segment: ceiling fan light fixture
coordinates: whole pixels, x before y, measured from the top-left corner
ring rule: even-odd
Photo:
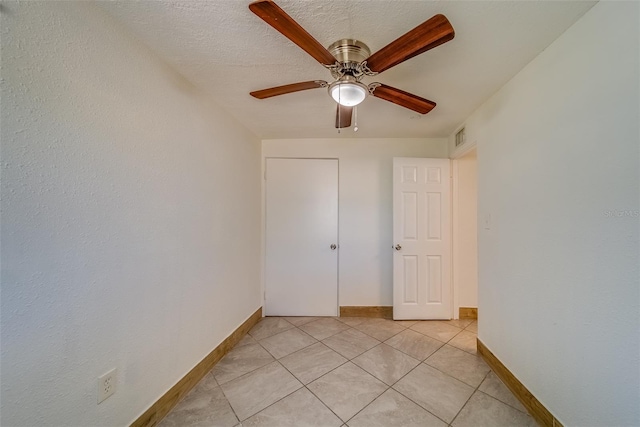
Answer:
[[[332,98],[338,103],[344,106],[351,107],[360,104],[367,96],[369,92],[367,86],[357,81],[339,80],[329,85],[328,91]]]
[[[250,92],[251,96],[260,99],[311,89],[328,87],[328,93],[338,104],[336,111],[336,129],[350,127],[353,110],[370,94],[377,98],[423,114],[427,113],[435,107],[436,103],[404,91],[376,82],[372,83],[367,86],[359,81],[365,76],[373,76],[451,40],[456,36],[453,27],[447,18],[441,14],[436,15],[409,31],[373,54],[365,43],[354,39],[340,39],[326,48],[320,43],[272,0],[255,0],[248,6],[251,11],[270,26],[303,50],[326,68],[335,80],[330,84],[322,80],[315,80],[296,83]]]

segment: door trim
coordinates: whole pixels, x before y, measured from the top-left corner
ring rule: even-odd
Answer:
[[[452,293],[452,305],[453,319],[459,319],[459,296],[460,292],[459,279],[456,270],[459,259],[459,227],[457,226],[459,221],[459,207],[458,198],[459,194],[458,159],[452,159],[451,164],[451,237],[452,241],[451,248],[451,271]]]
[[[452,260],[451,265],[451,274],[453,298],[453,319],[459,319],[461,309],[466,307],[460,307],[460,272],[459,268],[460,264],[460,249],[461,245],[460,241],[461,237],[460,228],[460,205],[459,201],[460,197],[459,182],[460,182],[459,173],[459,160],[475,150],[477,155],[477,146],[475,141],[467,147],[459,152],[451,161],[451,221],[451,234],[452,238],[451,253]],[[476,285],[478,282],[477,271],[476,273]],[[476,198],[476,209],[478,202]],[[477,173],[476,175],[476,184],[477,182]],[[478,255],[476,250],[476,256]]]
[[[459,215],[458,196],[459,192],[458,183],[458,160],[477,148],[477,140],[473,139],[455,148],[450,156],[451,160],[451,233],[452,240],[451,251],[451,259],[452,301],[453,305],[452,310],[454,319],[459,319],[459,311],[460,307],[459,300],[460,291],[458,278],[459,274],[456,274],[457,261],[459,260],[458,252],[459,246],[459,231],[457,226],[459,219]],[[467,126],[462,124],[454,133],[454,135],[459,131]]]

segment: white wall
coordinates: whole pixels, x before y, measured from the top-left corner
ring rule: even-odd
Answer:
[[[339,238],[340,242],[339,265],[339,306],[389,306],[393,304],[392,285],[392,179],[393,157],[420,157],[447,158],[447,139],[365,139],[346,138],[332,139],[263,140],[263,157],[339,158]]]
[[[639,168],[639,11],[639,2],[599,2],[466,121],[467,135],[478,143],[479,205],[479,337],[488,347],[564,425],[595,426],[640,426],[640,379]],[[491,214],[491,229],[485,230],[481,221]]]
[[[2,276],[1,335],[2,345],[1,424],[8,426],[127,426],[260,306],[260,141],[223,111],[203,98],[193,87],[132,38],[91,2],[2,2]],[[97,406],[97,377],[114,366],[119,370],[118,392]]]
[[[461,157],[455,160],[454,175],[454,211],[453,273],[456,307],[453,309],[457,312],[459,307],[477,307],[478,256],[477,243],[477,157],[475,148]]]

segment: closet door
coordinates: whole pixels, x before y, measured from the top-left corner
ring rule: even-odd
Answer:
[[[266,163],[266,236],[265,271],[265,314],[269,316],[338,316],[338,159],[301,159],[267,158]]]

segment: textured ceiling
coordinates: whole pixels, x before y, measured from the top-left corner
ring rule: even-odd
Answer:
[[[297,82],[317,79],[331,81],[330,72],[248,10],[248,1],[228,0],[203,1],[123,1],[101,2],[101,6],[199,89],[210,94],[214,100],[261,138],[380,137],[444,137],[449,135],[478,107],[588,10],[596,2],[578,1],[359,1],[277,0],[278,4],[321,43],[326,46],[341,38],[354,38],[364,41],[374,52],[437,13],[447,15],[456,32],[456,37],[451,41],[373,77],[364,78],[364,83],[379,81],[437,102],[437,107],[425,116],[370,96],[358,108],[358,133],[346,128],[339,135],[334,127],[335,103],[323,88],[261,100],[249,96],[250,91]]]

